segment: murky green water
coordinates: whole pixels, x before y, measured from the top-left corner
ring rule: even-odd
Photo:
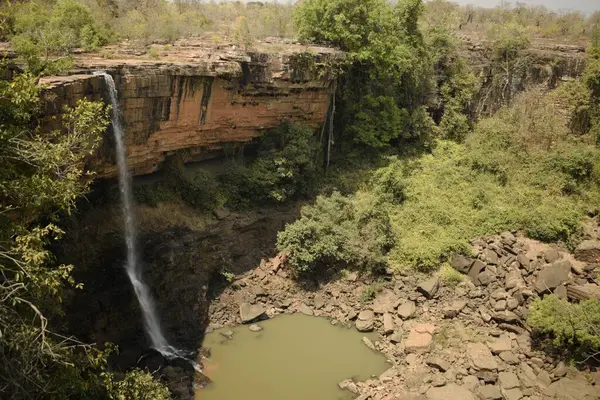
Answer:
[[[367,348],[361,339],[365,335],[354,330],[331,325],[327,319],[295,314],[278,316],[274,319],[258,323],[265,329],[259,332],[251,332],[247,326],[241,326],[231,329],[234,333],[232,340],[228,340],[217,331],[206,336],[204,346],[211,348],[212,355],[205,363],[204,373],[213,381],[209,386],[196,392],[196,400],[332,400],[351,399],[355,396],[338,388],[337,383],[349,377],[361,380],[380,374],[390,367],[384,356]]]

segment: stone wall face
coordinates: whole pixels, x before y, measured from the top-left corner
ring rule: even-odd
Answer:
[[[267,129],[278,126],[285,119],[302,122],[316,130],[325,119],[332,91],[334,77],[324,69],[319,70],[315,65],[331,65],[341,58],[340,52],[301,53],[313,59],[309,65],[298,54],[280,55],[257,53],[217,63],[177,63],[100,60],[80,60],[78,73],[70,76],[46,78],[42,83],[47,85],[45,115],[51,127],[58,127],[63,106],[72,106],[81,98],[108,101],[104,78],[90,74],[95,70],[105,70],[113,76],[117,87],[125,135],[128,163],[134,175],[151,173],[160,169],[161,163],[169,156],[179,154],[185,162],[197,161],[213,156],[227,144],[248,142],[259,136]],[[116,176],[112,130],[108,129],[93,167],[101,177]]]

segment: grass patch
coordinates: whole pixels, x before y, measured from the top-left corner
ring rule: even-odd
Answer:
[[[465,280],[466,276],[462,274],[451,266],[449,263],[443,263],[440,269],[439,276],[440,283],[445,286],[453,288],[457,286],[461,282]]]

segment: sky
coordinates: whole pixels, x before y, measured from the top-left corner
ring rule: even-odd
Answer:
[[[519,0],[519,2],[525,3],[531,5],[543,5],[550,9],[557,11],[563,10],[576,11],[581,11],[585,13],[591,13],[595,11],[600,11],[600,0]],[[460,4],[471,4],[484,7],[494,7],[500,4],[501,0],[451,0]],[[510,1],[511,4],[515,4],[517,1]]]

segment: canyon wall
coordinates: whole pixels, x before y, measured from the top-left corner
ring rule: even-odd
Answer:
[[[159,61],[130,57],[123,59],[108,59],[87,55],[76,59],[77,68],[68,76],[43,78],[42,82],[47,88],[45,95],[45,115],[50,125],[58,124],[64,105],[74,105],[79,99],[106,100],[107,91],[102,76],[91,75],[93,71],[103,70],[113,75],[119,95],[129,165],[134,175],[147,174],[158,170],[165,158],[177,154],[186,162],[197,161],[216,156],[228,145],[250,141],[266,130],[277,126],[285,119],[303,122],[316,129],[325,120],[333,87],[333,67],[343,59],[343,53],[324,47],[310,47],[291,44],[282,49],[263,45],[259,50],[250,52],[237,50],[231,46],[215,47],[187,43],[176,46]],[[114,162],[112,133],[107,131],[95,162],[95,169],[101,177],[116,176],[116,166]]]
[[[79,99],[106,100],[107,91],[102,77],[93,75],[93,71],[104,70],[113,75],[119,93],[129,165],[135,175],[147,174],[158,170],[165,159],[176,154],[185,162],[198,161],[218,156],[232,144],[248,142],[287,119],[305,123],[316,129],[325,120],[334,86],[335,74],[345,55],[341,52],[327,47],[305,46],[290,42],[257,43],[251,51],[243,51],[230,44],[217,44],[205,39],[188,39],[164,48],[156,61],[119,47],[104,49],[104,56],[87,54],[76,57],[76,68],[67,76],[43,78],[42,84],[46,85],[45,114],[49,127],[58,126],[64,105],[74,105]],[[480,79],[481,88],[474,101],[472,117],[493,112],[513,98],[515,94],[534,85],[543,85],[553,89],[559,82],[579,77],[585,66],[585,47],[535,41],[511,69],[510,80],[503,78],[502,70],[492,60],[491,50],[484,43],[464,37],[462,41],[462,54]],[[105,134],[102,146],[94,160],[94,169],[100,177],[116,176],[112,134],[110,130]],[[442,103],[439,110],[431,109],[434,115],[444,109]]]

